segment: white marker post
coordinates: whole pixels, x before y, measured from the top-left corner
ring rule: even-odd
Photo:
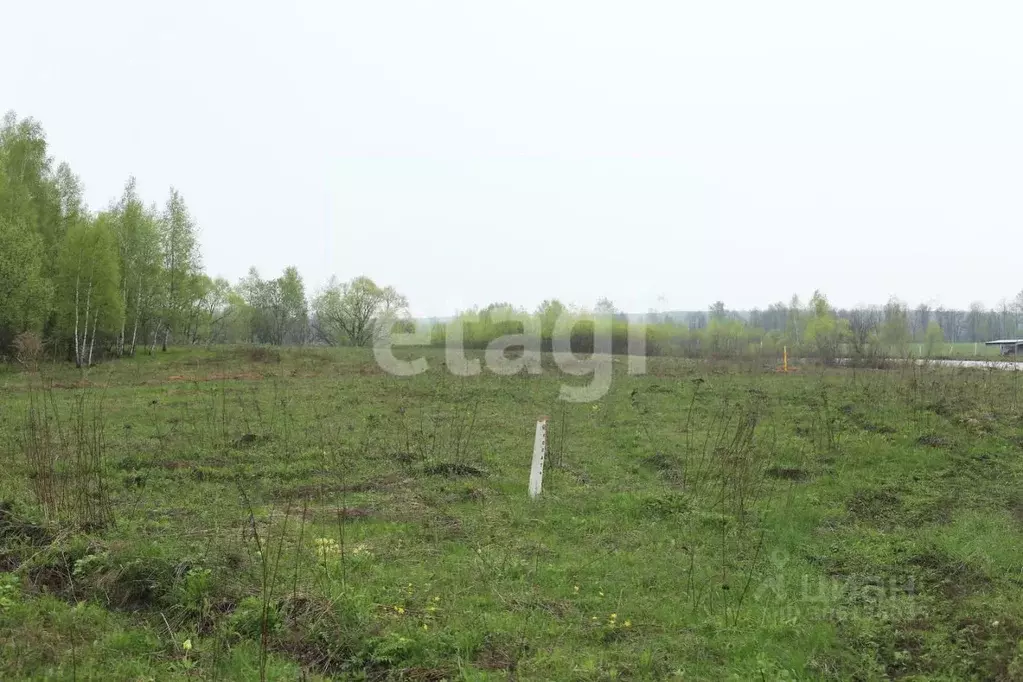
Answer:
[[[536,499],[540,495],[542,488],[543,470],[547,447],[547,417],[542,417],[536,424],[532,464],[529,483],[529,494],[532,499]]]

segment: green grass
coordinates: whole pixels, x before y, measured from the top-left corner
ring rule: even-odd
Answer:
[[[982,342],[958,342],[954,343],[946,341],[935,345],[928,356],[927,344],[920,342],[908,342],[904,348],[894,347],[882,347],[882,351],[887,357],[896,358],[902,357],[907,353],[916,358],[949,359],[982,360],[1014,360],[1012,356],[1002,356],[998,346],[989,346]],[[844,352],[848,355],[852,355],[851,349],[846,348]]]
[[[1012,360],[1011,356],[1005,357],[1001,355],[999,346],[989,346],[984,343],[961,342],[957,343],[945,342],[936,345],[933,351],[933,356],[937,357],[957,359],[977,359]],[[921,343],[910,344],[910,350],[919,357],[926,356],[926,345]]]
[[[381,372],[368,352],[312,349],[269,351],[233,349],[175,351],[97,367],[84,376],[65,366],[0,375],[5,461],[0,491],[0,679],[259,679],[262,661],[266,679],[709,679],[1019,679],[1023,672],[1023,510],[1020,403],[1015,373],[927,368],[813,370],[781,374],[757,366],[651,358],[644,376],[628,376],[620,362],[609,394],[594,404],[560,403],[561,375],[452,377],[432,350],[429,373],[402,379]],[[552,441],[543,498],[531,502],[526,493],[535,420],[549,415]],[[47,479],[46,452],[61,454]]]

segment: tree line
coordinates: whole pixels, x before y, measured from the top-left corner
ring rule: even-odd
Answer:
[[[101,211],[91,211],[83,200],[83,184],[66,163],[54,163],[39,122],[7,113],[0,126],[0,334],[0,354],[17,357],[46,347],[84,367],[105,356],[131,356],[176,344],[254,343],[281,345],[311,343],[365,346],[389,329],[413,330],[405,296],[364,276],[344,281],[334,278],[310,297],[296,267],[287,267],[279,277],[266,279],[254,268],[236,284],[204,272],[196,222],[179,191],[171,188],[162,206],[142,201],[133,177],[127,179],[122,194]],[[827,356],[839,353],[902,352],[912,343],[931,354],[941,342],[979,342],[1023,333],[1023,292],[991,310],[976,302],[966,311],[922,305],[911,308],[894,298],[884,305],[837,310],[817,291],[805,305],[797,297],[747,312],[729,311],[721,300],[702,311],[680,314],[648,313],[644,326],[649,354],[732,354],[788,346],[797,351]],[[460,325],[459,337],[467,348],[484,348],[496,337],[522,332],[522,316],[537,320],[545,348],[550,348],[555,321],[566,313],[581,320],[571,336],[574,349],[593,348],[593,327],[582,320],[591,312],[550,299],[531,312],[502,302],[464,312],[448,323],[432,325],[429,344],[445,345],[451,323]],[[615,353],[626,350],[630,318],[601,298],[591,311],[613,315],[612,334]]]
[[[83,198],[83,183],[67,164],[53,162],[42,125],[30,118],[21,119],[9,111],[0,125],[0,290],[0,354],[19,356],[40,353],[44,343],[57,356],[66,355],[79,366],[88,366],[103,356],[134,356],[140,349],[149,352],[173,344],[246,343],[295,344],[315,339],[325,343],[366,345],[382,321],[407,315],[407,300],[389,287],[381,287],[365,276],[343,282],[333,279],[309,301],[298,269],[287,267],[279,278],[263,279],[254,268],[236,284],[204,272],[196,222],[180,192],[172,187],[163,206],[145,203],[137,192],[135,178],[129,177],[120,196],[102,210],[90,211]]]
[[[945,340],[952,342],[982,342],[998,338],[1015,338],[1023,329],[1023,290],[1011,300],[1003,298],[994,308],[986,308],[982,302],[973,302],[966,311],[923,303],[912,307],[894,298],[884,305],[875,305],[851,309],[838,309],[834,312],[838,318],[847,320],[855,327],[870,329],[876,328],[896,315],[905,320],[909,342],[923,342],[933,322],[939,327]],[[769,330],[783,329],[788,309],[793,306],[777,303],[764,311],[754,310],[750,312],[750,323]],[[794,299],[793,305],[798,308],[798,299]]]
[[[892,343],[925,343],[928,339],[946,341],[950,343],[980,343],[998,338],[1015,338],[1023,333],[1023,290],[1012,299],[1003,298],[994,308],[986,308],[982,302],[974,302],[965,310],[923,303],[912,307],[894,297],[882,305],[871,305],[848,309],[828,306],[835,318],[847,324],[849,339],[864,344],[872,337],[890,339]],[[721,300],[712,304],[707,311],[666,314],[649,313],[647,321],[682,323],[694,330],[704,329],[712,319],[724,317],[739,320],[746,326],[793,339],[793,330],[799,328],[798,318],[808,306],[802,305],[798,296],[793,296],[789,303],[777,302],[762,310],[728,311]],[[808,307],[813,308],[818,304],[812,299]],[[823,295],[815,292],[814,300]]]
[[[824,294],[817,290],[804,305],[796,295],[787,303],[771,304],[766,310],[730,311],[722,300],[714,302],[704,311],[662,313],[651,311],[644,316],[624,314],[608,299],[600,299],[590,310],[568,306],[557,300],[546,300],[532,312],[502,302],[462,313],[449,323],[433,326],[431,345],[443,346],[451,324],[460,325],[459,337],[466,348],[485,348],[495,337],[522,332],[523,324],[508,320],[529,317],[537,323],[545,350],[550,348],[554,322],[561,315],[578,318],[581,329],[572,329],[572,347],[582,352],[593,346],[593,330],[582,321],[594,313],[611,315],[612,352],[627,352],[630,325],[643,324],[647,355],[730,356],[778,353],[786,346],[791,353],[824,358],[846,355],[857,357],[902,356],[910,354],[933,356],[947,353],[947,343],[982,342],[996,338],[1014,338],[1023,328],[1023,292],[1010,304],[1004,302],[991,311],[976,303],[966,311],[923,305],[911,308],[894,297],[885,304],[849,309],[834,308]]]

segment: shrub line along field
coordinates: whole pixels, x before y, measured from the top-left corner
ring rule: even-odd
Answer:
[[[367,350],[236,348],[175,350],[101,365],[84,374],[62,364],[0,375],[5,472],[0,481],[0,679],[362,679],[375,680],[850,679],[1007,680],[1023,678],[1023,508],[1019,380],[1016,373],[902,365],[887,369],[803,367],[791,375],[778,373],[773,363],[648,358],[645,375],[629,375],[618,361],[608,395],[592,403],[559,402],[559,386],[582,379],[559,375],[545,355],[543,375],[454,377],[433,350],[428,373],[403,379],[381,371]],[[550,445],[543,496],[532,502],[527,495],[533,429],[538,415],[550,416]]]

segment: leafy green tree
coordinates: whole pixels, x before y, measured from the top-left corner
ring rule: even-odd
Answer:
[[[407,314],[408,303],[406,298],[391,287],[380,287],[368,277],[362,276],[343,283],[333,279],[313,300],[314,329],[322,340],[331,345],[368,346],[385,330]]]
[[[274,311],[275,327],[277,335],[281,343],[287,342],[300,344],[306,341],[308,326],[308,308],[303,280],[296,267],[293,266],[286,268],[281,278],[277,280],[278,297],[277,306]]]
[[[58,217],[53,227],[49,228],[51,243],[48,248],[48,257],[55,263],[60,242],[71,226],[86,218],[89,213],[83,198],[84,188],[79,177],[72,172],[68,164],[62,162],[58,166],[53,179],[54,189],[59,208]]]
[[[263,280],[255,268],[251,268],[248,275],[239,283],[238,291],[245,303],[244,309],[240,310],[248,323],[250,340],[278,345],[288,343],[302,343],[306,341],[308,326],[308,311],[303,280],[297,269],[293,266],[285,269],[281,277],[271,280]]]
[[[927,326],[925,334],[925,339],[926,355],[929,357],[933,355],[938,346],[944,342],[944,333],[939,323],[935,320],[930,320]]]
[[[272,323],[269,316],[269,311],[272,306],[275,295],[272,282],[262,279],[256,267],[251,267],[247,275],[239,281],[236,291],[244,304],[237,307],[237,312],[246,330],[247,340],[255,343],[266,342],[270,341]]]
[[[715,315],[712,311],[712,315],[706,328],[702,334],[708,348],[712,353],[732,355],[740,351],[742,343],[745,337],[745,326],[741,320],[729,319],[722,314]]]
[[[245,317],[249,332],[249,341],[257,343],[265,343],[270,342],[272,333],[272,323],[269,312],[274,303],[276,297],[272,281],[262,279],[256,268],[252,267],[246,277],[239,284],[238,290],[241,294],[245,302]]]
[[[162,316],[163,338],[163,348],[165,351],[171,335],[184,326],[194,298],[193,276],[202,271],[195,223],[178,191],[172,187],[159,227],[161,252],[163,256],[163,312]]]
[[[848,336],[849,329],[848,322],[837,318],[826,297],[818,289],[809,302],[804,332],[804,339],[812,348],[819,358],[827,362],[833,360],[837,355],[841,344]]]
[[[47,144],[41,125],[32,119],[18,120],[14,112],[8,112],[0,124],[0,229],[4,253],[0,260],[0,285],[10,294],[0,300],[0,344],[6,345],[14,333],[29,329],[36,330],[51,321],[52,281],[55,274],[57,247],[61,241],[63,225],[58,194],[52,171],[52,162],[47,153]]]
[[[119,289],[120,282],[117,252],[117,241],[112,224],[115,220],[108,214],[102,214],[96,218],[81,220],[70,228],[65,237],[59,256],[58,299],[61,330],[71,336],[75,362],[78,367],[91,365],[97,335],[101,333],[113,335],[120,329],[123,313],[123,303]]]
[[[113,207],[114,227],[117,238],[121,279],[120,292],[125,313],[117,343],[117,354],[134,355],[140,330],[150,323],[157,314],[155,307],[158,300],[162,263],[160,240],[159,220],[154,209],[145,207],[136,192],[135,177],[130,177],[126,184],[120,201]]]
[[[0,330],[6,330],[8,336],[29,330],[38,331],[49,313],[52,296],[52,284],[44,275],[42,238],[23,223],[15,223],[0,217],[0,273]]]
[[[880,331],[880,340],[890,351],[894,351],[905,356],[910,335],[906,305],[894,297],[883,307],[883,321]]]
[[[67,224],[61,219],[60,201],[52,170],[52,161],[48,155],[46,138],[41,125],[31,118],[18,120],[14,112],[8,112],[0,125],[0,176],[4,176],[0,186],[0,215],[11,222],[20,222],[41,236],[47,273],[52,276],[58,246],[61,241]],[[66,168],[62,175],[70,175]]]
[[[552,340],[556,323],[560,316],[566,314],[567,310],[563,303],[559,300],[555,299],[546,299],[538,307],[536,313],[540,320],[541,334],[544,349],[549,351],[551,348]]]
[[[190,344],[197,344],[201,336],[207,332],[210,320],[207,311],[206,300],[213,286],[213,280],[203,272],[196,272],[189,277],[186,283],[187,294],[185,298],[187,305],[183,330],[183,338]]]
[[[485,348],[494,340],[503,336],[524,333],[522,319],[528,317],[528,312],[507,302],[495,302],[488,305],[477,314],[476,319],[463,320],[463,340],[466,347]]]
[[[233,303],[233,291],[231,285],[225,278],[218,277],[211,280],[204,296],[200,303],[205,324],[204,334],[207,344],[222,342],[229,340],[229,330],[235,310]]]

